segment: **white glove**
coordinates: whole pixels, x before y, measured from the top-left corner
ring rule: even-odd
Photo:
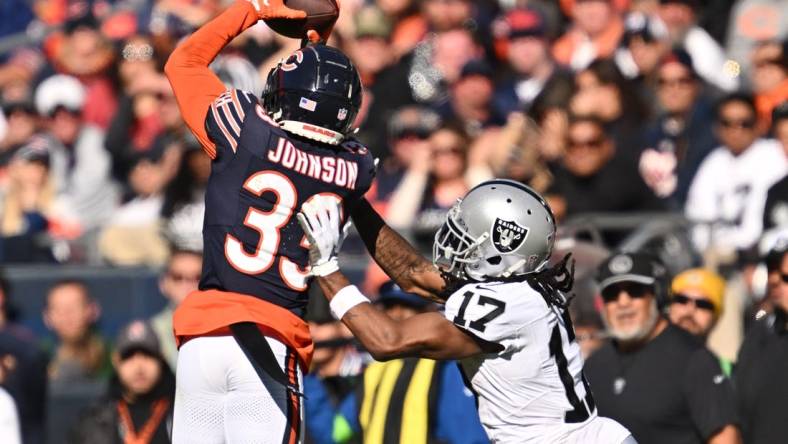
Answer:
[[[340,230],[340,212],[339,205],[335,199],[318,197],[302,205],[301,210],[297,215],[298,221],[305,233],[310,246],[309,251],[310,273],[314,276],[325,276],[339,270],[337,255],[350,224],[345,225],[344,230]]]

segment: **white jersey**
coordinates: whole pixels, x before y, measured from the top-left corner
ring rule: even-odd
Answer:
[[[719,147],[709,154],[701,164],[691,185],[685,209],[686,216],[693,222],[699,223],[694,229],[692,234],[696,247],[701,251],[713,246],[728,249],[745,249],[751,247],[760,237],[762,230],[763,213],[768,189],[788,172],[788,160],[781,146],[777,141],[769,139],[758,139],[741,155],[735,156],[726,148]]]
[[[626,429],[612,421],[612,436],[610,424],[592,421],[597,417],[594,401],[582,372],[583,361],[568,314],[548,304],[541,295],[524,282],[508,283],[487,282],[466,285],[449,297],[445,305],[445,317],[459,327],[485,341],[502,346],[501,352],[476,356],[462,361],[462,368],[478,398],[479,417],[492,442],[600,442],[619,443],[629,435]]]

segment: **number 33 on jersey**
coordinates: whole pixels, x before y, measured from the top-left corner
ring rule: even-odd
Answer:
[[[305,237],[294,216],[304,203],[319,197],[333,199],[342,204],[344,216],[349,214],[348,207],[365,193],[374,177],[374,164],[371,155],[363,145],[350,139],[337,146],[331,146],[295,136],[282,130],[268,117],[254,96],[239,90],[229,90],[213,103],[206,119],[206,130],[217,146],[206,196],[205,245],[205,268],[201,288],[215,288],[258,297],[301,315],[306,303],[308,251]]]

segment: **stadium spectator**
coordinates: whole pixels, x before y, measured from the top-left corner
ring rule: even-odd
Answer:
[[[16,151],[29,141],[30,137],[34,134],[37,128],[37,114],[34,105],[28,100],[23,99],[12,101],[4,100],[2,109],[6,122],[6,130],[4,136],[0,138],[0,170],[4,169],[8,164]]]
[[[429,31],[441,32],[459,28],[468,24],[472,17],[474,3],[469,0],[427,0],[420,2],[421,14],[425,21]]]
[[[612,340],[607,342],[586,362],[585,370],[601,415],[615,419],[630,430],[637,441],[642,444],[674,442],[695,443],[740,443],[733,389],[729,380],[723,375],[716,358],[689,333],[668,322],[660,313],[660,307],[666,302],[668,282],[664,266],[655,259],[641,253],[619,253],[613,255],[599,267],[597,278],[604,305],[603,318]]]
[[[497,127],[505,124],[505,117],[494,107],[493,100],[494,87],[493,78],[493,72],[490,66],[483,60],[471,60],[463,65],[460,76],[450,87],[449,100],[438,108],[439,113],[444,121],[450,121],[457,122],[471,138],[478,136],[485,129],[491,127]]]
[[[552,58],[545,20],[540,12],[533,9],[523,8],[510,11],[493,23],[492,32],[495,39],[495,47],[498,58],[507,62],[509,69],[504,78],[498,82],[495,95],[495,106],[503,115],[516,111],[528,111],[538,103],[549,102],[553,106],[565,106],[573,89],[573,80],[570,74],[558,67]]]
[[[355,391],[343,400],[338,407],[331,406],[325,387],[317,377],[305,377],[305,391],[307,395],[305,406],[307,417],[314,419],[305,421],[316,443],[345,443],[356,437],[363,437],[364,442],[379,442],[385,437],[396,442],[423,442],[442,441],[460,444],[465,443],[488,443],[488,439],[479,421],[472,395],[464,386],[458,366],[450,362],[442,363],[428,359],[407,358],[381,362],[374,362],[367,367],[363,374],[362,390]],[[429,302],[415,295],[406,293],[393,283],[386,283],[381,289],[378,301],[385,312],[394,319],[401,320],[432,309]],[[392,385],[386,382],[395,380],[396,384]],[[405,401],[412,403],[406,408]],[[391,412],[402,412],[395,416]]]
[[[756,45],[752,54],[751,86],[755,95],[755,102],[760,122],[765,128],[769,125],[772,112],[776,106],[788,100],[788,39],[782,42],[772,41],[762,42]]]
[[[694,268],[682,272],[675,276],[671,284],[671,292],[668,311],[668,318],[670,322],[694,335],[705,342],[712,330],[717,324],[724,310],[725,282],[722,277],[711,271],[700,268]],[[732,370],[732,362],[719,356],[720,366],[726,376],[730,377]]]
[[[348,44],[348,53],[355,63],[364,86],[369,87],[375,83],[375,76],[395,61],[395,57],[390,43],[391,25],[390,20],[378,6],[367,6],[361,8],[354,17],[355,30],[354,37]]]
[[[544,192],[553,180],[544,153],[547,144],[544,132],[540,131],[536,123],[521,112],[514,112],[509,114],[505,124],[502,128],[485,131],[476,138],[471,145],[468,157],[469,168],[466,176],[470,183],[479,183],[497,177],[505,177],[517,180],[530,186],[538,192]]]
[[[751,247],[758,239],[762,231],[763,210],[768,188],[784,176],[788,168],[788,161],[779,143],[773,140],[759,138],[756,109],[751,95],[736,93],[725,97],[718,103],[716,133],[722,145],[709,154],[702,163],[690,187],[685,213],[689,219],[699,224],[693,231],[693,238],[696,248],[702,252],[711,247],[722,254]]]
[[[54,201],[54,186],[50,176],[49,166],[50,158],[46,140],[41,137],[33,137],[29,143],[16,151],[7,169],[8,181],[0,190],[0,197],[2,204],[0,232],[3,237],[20,236],[30,236],[45,231],[48,226],[48,217],[51,212]],[[4,245],[4,259],[8,261],[19,261],[22,256],[14,253],[25,253],[10,251],[10,246]]]
[[[406,106],[399,109],[389,121],[387,130],[388,138],[388,155],[383,158],[380,164],[376,175],[376,179],[366,196],[381,214],[387,214],[389,200],[415,159],[424,158],[417,153],[428,152],[430,148],[428,138],[441,124],[438,114],[427,108],[419,106]]]
[[[152,149],[157,138],[165,129],[164,117],[168,118],[170,127],[178,128],[183,126],[170,86],[161,71],[163,63],[159,62],[152,41],[148,38],[136,36],[127,40],[119,52],[119,60],[117,69],[120,86],[119,106],[111,121],[106,135],[105,146],[113,158],[113,172],[118,179],[125,182],[130,168],[128,164],[133,161],[135,154]]]
[[[85,88],[85,105],[82,111],[84,122],[90,125],[94,125],[103,130],[107,129],[110,121],[117,109],[117,100],[109,74],[114,58],[113,50],[110,41],[100,30],[100,24],[93,12],[84,5],[79,5],[68,11],[70,15],[64,25],[63,34],[55,36],[47,48],[47,54],[55,71],[78,78]]]
[[[56,188],[56,211],[61,224],[74,226],[72,237],[95,229],[109,218],[117,203],[117,190],[110,176],[110,159],[103,147],[104,131],[84,119],[84,107],[86,103],[86,91],[76,78],[64,75],[56,75],[48,78],[41,83],[36,90],[35,101],[38,112],[44,119],[48,137],[50,138],[51,168]]]
[[[635,80],[639,83],[651,79],[659,65],[660,61],[670,49],[667,39],[667,30],[661,21],[641,12],[632,12],[626,16],[624,23],[625,29],[621,44],[614,57],[617,66],[626,78]]]
[[[437,33],[421,42],[411,53],[400,61],[400,73],[386,84],[389,88],[400,87],[397,91],[410,91],[409,97],[402,97],[397,101],[390,97],[387,101],[386,106],[400,106],[413,101],[430,105],[439,104],[447,99],[448,95],[447,86],[453,84],[460,76],[462,67],[471,60],[480,58],[483,52],[472,33],[468,29],[458,28]],[[444,0],[428,0],[433,3],[439,3]],[[452,2],[463,2],[466,0],[448,0]]]
[[[598,118],[587,116],[573,117],[569,127],[566,152],[561,165],[556,171],[553,183],[548,192],[548,197],[551,207],[558,218],[562,218],[585,212],[615,212],[657,210],[661,205],[651,191],[639,176],[633,159],[619,153],[614,141],[606,134],[602,123]]]
[[[788,412],[781,407],[788,394],[788,383],[784,370],[788,364],[788,273],[788,245],[783,238],[769,253],[766,261],[770,263],[769,280],[774,289],[770,296],[771,302],[774,306],[772,313],[756,321],[746,336],[738,357],[735,379],[738,395],[744,443],[764,444],[784,442],[785,436],[783,426],[788,420]]]
[[[656,97],[662,111],[655,121],[649,125],[645,138],[645,150],[640,154],[639,169],[645,181],[657,196],[668,199],[671,207],[680,211],[685,203],[690,184],[704,158],[716,147],[716,141],[712,130],[713,122],[713,110],[710,101],[703,92],[703,85],[693,69],[691,57],[684,50],[674,50],[665,57],[656,71],[657,91]]]
[[[17,322],[17,311],[13,303],[10,282],[0,273],[0,386],[11,395],[21,428],[21,433],[25,443],[44,444],[44,425],[47,385],[46,358],[38,346],[32,333]]]
[[[642,135],[644,123],[648,116],[647,110],[640,101],[638,94],[632,89],[632,85],[625,79],[611,59],[593,61],[587,68],[576,74],[575,79],[577,91],[569,103],[569,110],[576,115],[592,115],[598,117],[605,125],[605,130],[613,139],[619,150],[619,154],[634,158],[642,145]]]
[[[347,41],[347,50],[359,73],[364,89],[361,108],[356,123],[359,129],[358,138],[369,146],[376,154],[386,152],[386,119],[379,116],[391,114],[392,110],[385,107],[391,92],[386,89],[387,79],[396,69],[391,67],[398,61],[391,42],[392,22],[378,6],[364,6],[354,17],[354,38]]]
[[[161,209],[161,216],[166,224],[164,228],[165,236],[175,248],[196,251],[202,251],[203,247],[202,232],[205,203],[205,190],[210,174],[210,158],[205,155],[196,139],[190,136],[185,136],[182,145],[183,152],[179,166],[173,179],[167,184]]]
[[[162,444],[169,443],[172,427],[172,409],[175,393],[175,377],[161,354],[156,335],[150,326],[143,321],[137,320],[127,325],[120,333],[116,341],[116,350],[112,353],[113,372],[106,396],[94,406],[84,413],[72,431],[68,441],[75,444],[131,443]]]
[[[165,261],[168,254],[168,248],[161,229],[160,217],[164,201],[165,188],[175,175],[180,162],[181,152],[179,146],[165,145],[160,141],[155,148],[137,154],[131,164],[129,175],[129,199],[117,209],[101,230],[98,240],[98,247],[102,257],[113,264],[125,266],[142,265],[161,266]]]
[[[706,31],[697,24],[697,11],[700,5],[700,0],[660,0],[659,16],[667,28],[672,46],[682,48],[692,56],[693,64],[696,72],[707,82],[725,92],[735,91],[739,87],[738,73],[727,60],[724,50]]]
[[[473,186],[466,180],[468,137],[462,129],[454,126],[445,125],[433,133],[429,139],[429,147],[416,150],[413,154],[407,171],[389,200],[389,208],[394,209],[387,214],[388,223],[394,228],[412,230],[419,245],[431,246],[435,231],[442,223],[447,210]],[[419,200],[413,196],[422,196]]]
[[[768,189],[763,217],[764,230],[765,232],[776,229],[783,229],[788,228],[788,174]],[[786,157],[788,157],[788,100],[774,109],[772,121],[773,135],[780,143]]]
[[[50,386],[54,392],[75,383],[103,381],[110,373],[109,347],[105,340],[95,331],[94,326],[99,319],[100,309],[90,294],[85,283],[75,280],[65,280],[54,284],[49,290],[43,314],[45,324],[55,334],[57,342],[52,346],[48,373]]]
[[[172,251],[162,274],[159,279],[159,290],[165,297],[168,303],[166,307],[150,319],[150,325],[158,337],[161,354],[172,370],[176,369],[177,361],[177,348],[172,326],[172,314],[179,303],[191,292],[197,290],[202,270],[202,256],[199,251],[177,250]]]
[[[572,22],[566,33],[556,41],[553,47],[553,55],[559,63],[569,66],[574,70],[581,70],[587,67],[592,61],[612,56],[618,45],[624,30],[623,22],[618,12],[610,0],[575,0],[570,10]]]

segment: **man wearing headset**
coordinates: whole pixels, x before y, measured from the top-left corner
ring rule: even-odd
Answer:
[[[598,268],[597,279],[603,303],[602,316],[611,339],[589,358],[584,368],[597,402],[599,414],[614,419],[629,429],[639,443],[741,443],[732,387],[716,359],[693,335],[670,323],[661,313],[667,297],[667,272],[658,259],[642,253],[619,253],[611,256]]]

